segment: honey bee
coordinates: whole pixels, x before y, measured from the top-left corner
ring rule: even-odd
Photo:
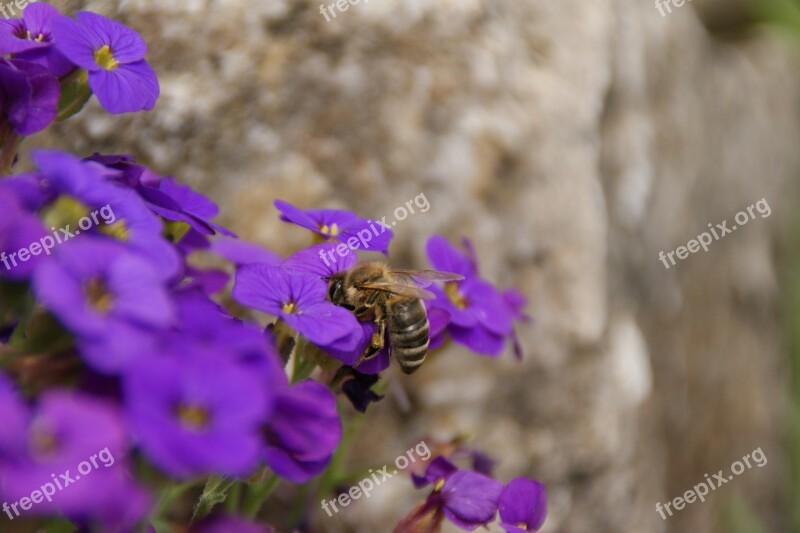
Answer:
[[[455,281],[463,279],[461,275],[430,270],[404,270],[392,269],[382,262],[367,262],[328,278],[328,299],[333,303],[351,310],[359,320],[373,319],[378,329],[372,336],[370,343],[354,366],[377,355],[383,347],[387,331],[393,355],[405,373],[410,374],[419,368],[426,356],[429,344],[429,325],[426,309],[421,300],[435,298],[434,294],[423,288],[435,281]]]

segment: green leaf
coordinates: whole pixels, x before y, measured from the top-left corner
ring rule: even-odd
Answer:
[[[57,121],[63,121],[75,115],[81,110],[93,94],[88,84],[88,73],[83,70],[78,70],[61,81],[61,93],[58,108]]]

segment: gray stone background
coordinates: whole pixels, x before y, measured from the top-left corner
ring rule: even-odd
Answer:
[[[414,407],[403,415],[391,397],[368,417],[354,465],[388,464],[426,434],[447,437],[463,432],[500,461],[499,478],[529,475],[545,481],[551,494],[547,532],[722,532],[718,514],[726,499],[740,495],[773,531],[787,531],[787,460],[784,454],[789,379],[783,329],[782,243],[793,220],[800,155],[800,78],[794,44],[775,31],[752,25],[736,2],[694,0],[662,18],[650,0],[364,0],[326,24],[316,2],[297,0],[131,0],[53,2],[62,9],[86,8],[118,17],[144,34],[163,92],[155,112],[111,118],[92,102],[80,117],[28,142],[76,151],[130,152],[163,174],[174,174],[211,195],[221,206],[222,220],[243,236],[284,254],[307,243],[306,233],[279,222],[272,201],[278,197],[303,206],[343,207],[378,218],[422,192],[432,207],[397,226],[392,264],[423,268],[425,237],[434,232],[474,239],[486,278],[519,288],[529,297],[535,325],[520,330],[528,354],[521,364],[508,354],[493,362],[450,347],[411,379],[398,378]],[[331,519],[318,516],[313,531],[385,532],[422,497],[399,477]],[[770,460],[764,469],[753,469],[664,523],[655,511],[655,501],[666,502],[759,446]],[[765,197],[773,216],[755,221],[666,271],[657,257]]]

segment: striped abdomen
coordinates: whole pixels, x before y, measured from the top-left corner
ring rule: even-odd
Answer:
[[[429,345],[429,327],[426,310],[421,300],[417,299],[405,299],[395,302],[389,302],[390,308],[388,329],[392,352],[405,374],[412,374],[424,361]]]

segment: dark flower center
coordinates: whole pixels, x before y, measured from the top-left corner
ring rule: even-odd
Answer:
[[[208,427],[211,418],[208,410],[198,406],[182,404],[177,407],[177,415],[182,424],[191,429],[199,430]]]
[[[55,455],[59,447],[59,442],[54,432],[40,419],[32,421],[29,441],[31,449],[36,456],[44,458]]]
[[[15,31],[14,34],[17,38],[25,40],[29,40],[33,41],[40,42],[47,40],[46,36],[42,33],[39,33],[34,36],[24,25],[25,24],[20,24]]]
[[[93,308],[101,313],[106,313],[111,309],[113,302],[113,297],[105,282],[102,278],[97,277],[92,279],[84,285],[84,293],[86,296],[88,301]]]
[[[445,292],[450,300],[454,305],[460,309],[464,309],[468,306],[468,302],[465,296],[460,292],[459,286],[457,282],[447,282],[444,288]]]
[[[106,70],[112,70],[118,66],[119,62],[114,57],[112,50],[108,45],[105,45],[94,52],[94,58],[98,66]]]

